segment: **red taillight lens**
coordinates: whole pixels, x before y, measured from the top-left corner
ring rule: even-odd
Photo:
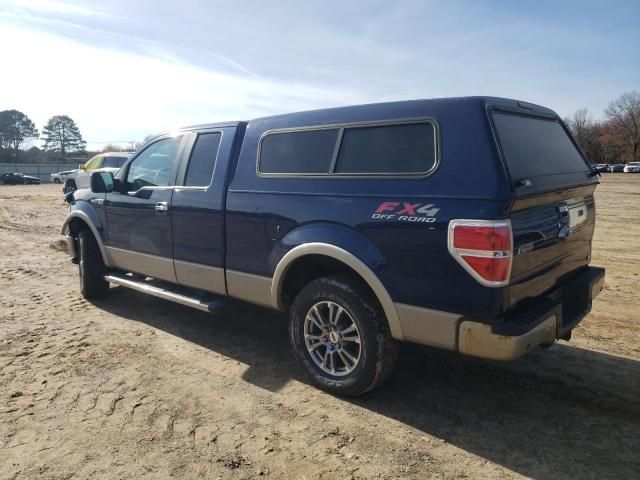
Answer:
[[[509,279],[510,261],[511,261],[510,257],[501,257],[497,258],[493,257],[481,257],[462,255],[461,258],[479,275],[486,281],[495,282],[503,282]]]
[[[510,229],[507,225],[493,226],[473,226],[457,225],[454,230],[454,248],[487,251],[505,251],[511,249],[511,234]]]
[[[512,258],[512,235],[510,221],[452,220],[449,226],[449,250],[453,257],[477,280],[485,286],[502,286],[508,283],[510,277]]]

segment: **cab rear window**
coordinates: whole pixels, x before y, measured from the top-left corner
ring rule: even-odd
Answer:
[[[505,162],[512,180],[516,185],[527,179],[531,180],[539,177],[558,176],[564,177],[567,182],[570,176],[577,174],[584,179],[591,171],[585,160],[577,149],[561,124],[557,120],[500,112],[493,112],[493,120],[496,132]]]

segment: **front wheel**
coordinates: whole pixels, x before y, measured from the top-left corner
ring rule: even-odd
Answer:
[[[83,297],[87,299],[92,299],[104,296],[109,292],[109,284],[104,278],[106,270],[96,239],[90,231],[86,229],[82,229],[78,234],[79,254],[79,267],[80,287]]]
[[[298,294],[291,308],[289,327],[290,339],[296,359],[311,382],[320,388],[338,395],[355,396],[363,394],[384,382],[393,370],[397,357],[397,344],[391,337],[386,320],[380,308],[370,294],[355,282],[345,277],[328,277],[312,281]]]

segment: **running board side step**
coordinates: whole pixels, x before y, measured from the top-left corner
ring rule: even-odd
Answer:
[[[145,280],[137,280],[129,276],[118,273],[109,273],[104,276],[105,280],[111,283],[138,291],[146,294],[177,303],[210,313],[220,309],[225,304],[221,299],[212,297],[200,297],[185,295],[165,287],[165,286],[178,287],[170,284],[154,284]]]

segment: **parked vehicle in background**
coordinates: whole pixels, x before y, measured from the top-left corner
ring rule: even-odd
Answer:
[[[69,175],[70,175],[77,170],[70,170],[66,171],[62,171],[57,173],[54,173],[50,174],[53,183],[58,184],[64,183],[64,182]]]
[[[599,172],[608,172],[609,165],[605,163],[599,163],[601,164],[597,164],[593,165],[593,168]]]
[[[624,166],[623,172],[626,173],[640,173],[640,162],[630,162]]]
[[[611,173],[620,173],[624,171],[624,164],[610,164],[609,167],[608,171]]]
[[[90,187],[90,176],[92,172],[101,171],[109,171],[115,174],[119,169],[131,156],[132,152],[106,152],[94,156],[85,163],[81,169],[75,170],[65,179],[63,187],[63,193],[68,193],[80,189]]]
[[[40,179],[41,178],[32,176],[25,175],[21,173],[5,173],[0,176],[0,183],[7,185],[34,185],[42,183]]]
[[[597,176],[561,119],[552,110],[520,101],[486,97],[384,103],[296,113],[247,121],[202,125],[164,134],[149,141],[114,176],[109,172],[92,173],[91,188],[67,195],[71,210],[62,228],[73,261],[79,264],[80,290],[85,299],[108,295],[110,283],[207,311],[216,311],[228,296],[289,313],[289,337],[295,358],[312,383],[335,394],[359,395],[382,383],[392,371],[401,340],[496,360],[511,360],[570,336],[589,311],[604,282],[604,269],[590,266]]]
[[[134,152],[105,152],[94,156],[85,163],[81,168],[86,172],[92,172],[101,169],[105,169],[102,171],[117,171],[131,156]]]

